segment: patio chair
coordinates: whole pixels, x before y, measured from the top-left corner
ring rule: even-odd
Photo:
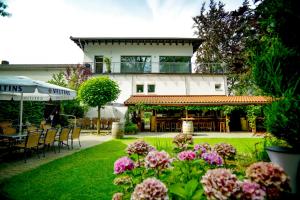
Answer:
[[[35,150],[37,152],[38,158],[40,158],[39,153],[39,148],[40,144],[39,144],[41,133],[40,131],[32,131],[34,132],[29,132],[24,142],[23,142],[19,144],[14,145],[14,148],[19,149],[23,149],[24,151],[24,161],[26,164],[27,160],[27,155],[28,151],[33,150]]]
[[[73,150],[73,143],[74,139],[77,139],[79,143],[80,148],[81,147],[80,140],[81,127],[74,127],[71,133],[71,138],[70,136],[71,140],[71,146]]]
[[[57,133],[57,129],[53,128],[50,129],[47,129],[47,130],[44,137],[40,139],[40,145],[43,145],[43,155],[45,158],[45,150],[47,146],[48,148],[48,149],[52,146],[53,149],[56,154],[55,145],[54,147],[55,138]]]
[[[69,138],[69,134],[71,130],[69,127],[64,127],[60,132],[58,137],[54,140],[58,142],[58,146],[59,150],[60,153],[60,148],[64,145],[66,145],[68,148],[69,150],[69,146],[68,142]],[[66,142],[66,143],[63,142],[67,141]]]

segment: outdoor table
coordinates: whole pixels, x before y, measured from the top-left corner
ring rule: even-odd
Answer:
[[[11,135],[5,134],[0,134],[0,139],[7,139],[8,141],[5,145],[8,149],[9,154],[11,154],[13,150],[14,145],[19,142],[25,139],[27,135],[28,134],[9,134]]]

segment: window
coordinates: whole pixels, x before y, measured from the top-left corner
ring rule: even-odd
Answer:
[[[150,73],[151,71],[151,56],[121,56],[121,73]]]
[[[103,73],[103,56],[95,56],[94,59],[95,73]]]
[[[149,84],[148,87],[148,93],[155,93],[155,85],[153,84]]]
[[[218,91],[222,91],[221,84],[215,84],[215,90]]]
[[[136,85],[136,93],[143,93],[144,91],[144,85]]]
[[[190,73],[191,71],[191,57],[187,56],[160,56],[159,59],[160,65],[159,63],[161,73]]]

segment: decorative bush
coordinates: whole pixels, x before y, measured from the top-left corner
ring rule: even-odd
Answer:
[[[236,150],[231,144],[223,143],[219,143],[221,144],[216,144],[213,149],[216,152],[224,159],[234,159],[234,158],[236,154]]]
[[[221,200],[230,199],[234,197],[240,189],[240,185],[238,180],[237,179],[236,175],[232,174],[230,170],[228,169],[223,168],[219,168],[219,169],[208,170],[204,176],[202,177],[201,182],[203,185],[204,191],[207,198],[208,199],[219,199]]]
[[[129,158],[125,156],[121,158],[116,161],[115,160],[114,167],[114,173],[116,174],[120,174],[128,170],[132,170],[134,167],[134,162]]]
[[[163,183],[159,180],[155,178],[149,178],[145,180],[142,183],[137,185],[134,190],[131,197],[132,200],[158,200],[156,199],[165,200],[169,200],[167,191],[168,192],[167,188],[164,183]]]
[[[173,142],[175,145],[177,149],[182,150],[186,150],[190,144],[193,144],[193,140],[192,135],[184,134],[180,134],[182,133],[178,134],[174,137]]]
[[[201,144],[196,144],[194,147],[194,151],[201,157],[202,154],[207,152],[211,151],[211,147],[208,143],[205,143]]]
[[[127,175],[128,176],[123,176],[115,178],[113,183],[116,185],[123,185],[130,184],[132,182],[132,178],[131,177]]]
[[[155,148],[144,141],[143,140],[139,140],[131,144],[129,144],[126,150],[126,151],[129,155],[136,154],[141,156],[145,156],[146,155],[151,151],[155,150]]]
[[[124,132],[126,134],[136,134],[139,130],[137,125],[131,122],[126,124],[125,123]]]
[[[289,181],[288,175],[284,172],[283,168],[276,164],[265,162],[259,162],[251,165],[246,169],[246,177],[247,177],[252,181],[257,183],[266,188],[266,191],[268,199],[278,199],[282,194],[282,193],[290,190]]]

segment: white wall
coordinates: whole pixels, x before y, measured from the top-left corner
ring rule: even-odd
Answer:
[[[152,66],[152,72],[159,72],[159,56],[188,56],[192,57],[193,54],[192,45],[186,44],[182,45],[182,44],[175,45],[177,44],[158,44],[154,43],[145,45],[141,43],[139,45],[135,43],[131,44],[132,43],[126,43],[128,44],[123,43],[117,44],[119,43],[110,44],[112,43],[105,44],[101,43],[100,45],[96,43],[94,44],[89,44],[85,46],[84,53],[84,62],[94,62],[94,56],[96,55],[108,57],[112,58],[112,72],[120,72],[120,62],[121,56],[129,56],[134,55],[147,56],[151,56]]]

